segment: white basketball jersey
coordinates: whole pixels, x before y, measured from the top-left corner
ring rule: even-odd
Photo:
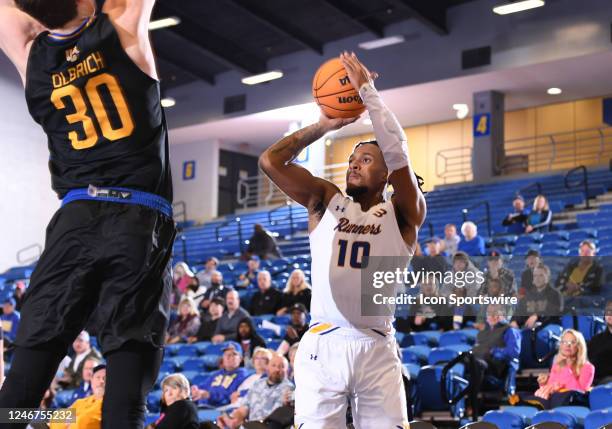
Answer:
[[[394,316],[362,316],[361,294],[361,266],[364,256],[386,256],[405,257],[408,262],[412,254],[401,235],[392,202],[390,200],[371,207],[367,212],[362,211],[361,206],[338,192],[331,200],[319,224],[309,235],[312,258],[311,270],[312,290],[311,309],[312,321],[342,327],[361,329],[375,329],[390,334],[393,330]]]

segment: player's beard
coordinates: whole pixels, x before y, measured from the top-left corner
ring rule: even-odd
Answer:
[[[368,191],[368,187],[364,186],[357,186],[347,185],[346,191],[347,195],[353,198],[366,194]]]

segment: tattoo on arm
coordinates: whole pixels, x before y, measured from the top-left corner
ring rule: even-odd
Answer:
[[[270,153],[275,156],[282,158],[285,163],[293,161],[299,154],[302,150],[323,136],[323,132],[320,128],[318,124],[313,124],[294,133],[282,139],[270,148]]]

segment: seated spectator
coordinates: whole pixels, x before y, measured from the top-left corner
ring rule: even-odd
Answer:
[[[206,312],[210,304],[211,300],[217,297],[225,299],[227,294],[230,289],[224,286],[223,281],[223,277],[222,273],[218,271],[211,272],[211,285],[207,289],[203,298],[200,304],[200,308]]]
[[[101,360],[94,357],[86,358],[83,365],[82,374],[82,380],[80,384],[77,389],[75,389],[73,394],[71,398],[73,402],[79,399],[89,396],[93,393],[92,388],[91,381],[93,374],[93,369],[102,363]]]
[[[277,289],[272,287],[272,282],[270,272],[263,270],[258,273],[258,278],[257,278],[259,290],[253,295],[251,302],[250,312],[252,315],[275,314],[280,308],[282,304],[283,294]]]
[[[459,251],[453,256],[451,275],[445,276],[445,281],[439,293],[442,296],[448,297],[453,294],[459,297],[477,297],[484,281],[484,274],[476,268],[466,253]],[[461,306],[452,306],[453,320],[453,329],[460,329],[469,321],[475,322],[478,312],[478,307],[471,305],[465,305]]]
[[[560,317],[563,306],[563,301],[559,292],[550,286],[550,270],[545,264],[540,264],[533,270],[533,277],[534,289],[527,293],[525,297],[519,300],[512,323],[513,327],[531,329],[538,324],[547,325],[553,323],[560,323]]]
[[[82,331],[73,342],[74,357],[66,356],[59,365],[58,371],[61,375],[55,382],[65,388],[75,388],[79,386],[82,380],[83,367],[86,360],[93,357],[94,358],[102,361],[102,357],[99,351],[92,347],[90,341],[90,336],[86,331]]]
[[[248,288],[257,286],[257,276],[259,272],[260,260],[258,256],[252,256],[247,263],[247,271],[241,274],[236,282],[236,288]]]
[[[14,298],[7,298],[4,303],[2,309],[3,313],[0,317],[2,324],[2,328],[4,336],[5,348],[7,348],[12,345],[15,339],[20,322],[20,313],[15,309],[16,305],[16,302]]]
[[[426,254],[412,257],[411,263],[414,271],[419,271],[439,273],[443,274],[451,269],[450,265],[445,256],[441,254],[442,241],[437,237],[432,237],[426,241]]]
[[[533,280],[533,271],[542,261],[540,257],[540,253],[536,250],[531,249],[527,253],[525,261],[526,266],[525,270],[521,273],[521,282],[518,294],[520,298],[524,297],[526,294],[534,289]]]
[[[248,258],[255,255],[262,259],[278,258],[282,257],[275,239],[270,232],[265,229],[261,224],[254,224],[254,234],[250,237],[248,246],[244,256]]]
[[[250,314],[245,309],[240,306],[240,298],[238,292],[230,289],[226,296],[226,302],[227,310],[221,317],[218,322],[213,336],[211,341],[215,344],[230,340],[235,341],[239,322],[246,318],[250,318]]]
[[[191,280],[183,297],[189,297],[194,301],[196,308],[199,308],[202,302],[206,295],[207,287],[200,285],[197,277],[191,278]]]
[[[254,350],[252,359],[253,367],[255,373],[246,378],[238,388],[231,396],[231,404],[243,405],[241,399],[246,397],[249,390],[256,381],[267,376],[266,371],[273,353],[264,347],[256,347]]]
[[[282,355],[286,355],[292,345],[298,343],[309,328],[306,320],[308,313],[306,307],[300,303],[295,303],[290,311],[291,315],[291,322],[287,329],[285,337],[279,346],[277,352]]]
[[[499,297],[503,295],[502,286],[501,282],[499,278],[495,279],[490,279],[486,281],[481,290],[481,295],[487,297]],[[486,321],[488,305],[481,305],[477,319],[477,324],[474,326],[479,329],[484,329]],[[513,313],[513,305],[500,305],[500,306],[503,311],[505,318],[510,319]]]
[[[173,344],[187,342],[188,338],[196,335],[201,325],[200,314],[193,300],[188,297],[183,297],[180,302],[179,307],[179,315],[171,324],[167,335],[166,342],[168,344]]]
[[[265,340],[257,333],[252,321],[250,318],[245,318],[238,323],[236,341],[241,345],[244,359],[244,367],[252,367],[252,359],[253,353],[256,348],[265,348],[266,346]]]
[[[483,256],[486,254],[485,249],[485,243],[484,239],[478,235],[477,225],[472,222],[468,221],[463,223],[461,230],[464,239],[460,241],[458,246],[458,250],[463,252],[470,256]]]
[[[550,226],[552,218],[552,211],[550,211],[548,202],[545,196],[539,194],[534,200],[533,207],[527,218],[525,232],[529,233],[539,231],[543,231]]]
[[[289,312],[292,307],[297,303],[300,303],[304,305],[306,309],[310,310],[311,294],[311,286],[306,280],[304,272],[300,269],[295,269],[291,274],[284,289],[282,299],[282,307],[277,311],[277,315],[283,315]]]
[[[476,342],[472,350],[472,352],[476,360],[477,368],[476,374],[472,374],[472,380],[474,384],[474,392],[480,391],[486,376],[492,376],[502,381],[507,375],[512,361],[519,358],[521,347],[521,335],[518,329],[513,328],[509,325],[507,316],[503,306],[496,304],[489,304],[486,310],[486,326],[477,335]],[[474,415],[479,415],[476,411]]]
[[[582,403],[586,398],[584,394],[590,390],[594,376],[595,368],[587,359],[587,352],[586,345],[583,335],[579,332],[568,328],[562,333],[559,350],[553,361],[553,365],[549,374],[540,374],[537,379],[539,387],[533,395],[519,393],[516,398],[511,398],[511,404],[519,400],[542,409],[549,409],[577,402],[578,397]]]
[[[67,408],[73,409],[76,416],[76,423],[51,423],[48,429],[98,429],[102,427],[102,406],[105,389],[106,366],[102,364],[97,366],[93,369],[93,373],[91,381],[92,387],[92,395],[79,399]]]
[[[604,384],[612,382],[612,300],[608,299],[605,309],[605,317],[606,329],[602,332],[592,337],[589,343],[588,350],[589,359],[593,364],[595,368],[595,376],[596,384]]]
[[[177,373],[166,376],[161,382],[162,398],[162,411],[158,420],[153,424],[147,427],[153,429],[199,429],[199,420],[196,406],[190,399],[190,387],[189,382],[183,374]]]
[[[201,317],[201,324],[196,335],[188,338],[188,343],[192,343],[202,341],[211,341],[215,333],[217,325],[225,310],[225,301],[220,296],[212,299],[208,309],[208,313],[207,317]]]
[[[178,290],[180,294],[184,294],[186,292],[187,288],[191,281],[195,276],[189,267],[185,262],[178,262],[174,267],[173,277],[173,281],[174,287]]]
[[[227,427],[233,429],[237,429],[244,423],[248,421],[265,421],[273,412],[283,406],[288,404],[288,392],[292,392],[294,388],[293,384],[287,380],[288,363],[286,358],[278,354],[273,354],[268,367],[268,376],[255,382],[249,391],[243,405],[229,414],[224,414],[219,417],[218,424],[222,427]]]
[[[240,366],[242,362],[242,351],[240,345],[234,342],[228,342],[223,351],[221,369],[212,373],[199,385],[192,386],[191,390],[193,399],[199,406],[218,407],[229,404],[231,399],[231,396],[248,376],[248,371]]]
[[[204,270],[198,271],[196,275],[200,285],[207,288],[211,286],[211,277],[213,272],[217,270],[219,264],[219,260],[215,257],[211,257],[206,260]]]
[[[457,252],[459,243],[460,243],[461,239],[457,233],[456,225],[452,224],[446,224],[444,231],[444,238],[441,243],[440,251],[445,253],[451,257]]]
[[[486,289],[488,281],[495,280],[499,280],[501,288],[500,294],[502,294],[507,297],[517,296],[515,277],[513,271],[503,266],[503,259],[501,253],[497,250],[493,250],[490,255],[487,262],[488,269],[486,272],[484,286]]]
[[[502,225],[506,227],[506,232],[509,234],[515,234],[520,235],[525,233],[527,224],[527,218],[529,214],[529,210],[525,208],[525,201],[521,195],[517,194],[513,201],[513,205],[514,211],[506,216],[502,221]]]
[[[452,329],[452,318],[453,312],[450,306],[443,303],[431,304],[420,304],[420,298],[415,305],[409,305],[408,312],[407,326],[403,319],[397,319],[398,330],[405,332],[416,332],[428,330],[442,330],[446,331]],[[437,282],[431,278],[426,278],[419,284],[419,295],[423,297],[432,298],[439,297],[439,287]]]
[[[571,297],[588,294],[592,295],[600,293],[603,277],[603,267],[595,257],[597,252],[595,244],[589,240],[585,240],[580,243],[579,250],[579,257],[574,259],[567,264],[557,279],[556,287],[566,297]]]

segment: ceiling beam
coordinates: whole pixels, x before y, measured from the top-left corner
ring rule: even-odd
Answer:
[[[412,17],[423,23],[436,33],[440,35],[448,35],[449,33],[447,25],[446,13],[447,9],[443,2],[437,1],[430,1],[426,2],[419,0],[401,0],[402,4],[409,9]]]
[[[370,32],[379,37],[384,37],[384,25],[380,24],[374,19],[365,15],[343,0],[324,0],[325,3],[336,11],[360,26],[363,29]]]
[[[161,2],[157,2],[156,9],[156,16],[167,16],[178,15],[181,19],[181,24],[167,29],[168,30],[197,46],[205,52],[207,56],[228,67],[242,72],[248,74],[258,74],[267,71],[266,62],[260,58],[246,51],[237,44],[221,36],[212,32],[200,24],[197,19],[186,14],[180,7],[175,4],[175,0]],[[180,52],[181,47],[177,45],[176,50]]]
[[[323,54],[323,44],[311,37],[308,33],[301,30],[290,24],[288,20],[283,20],[274,16],[260,6],[259,1],[245,0],[230,0],[228,1],[241,9],[270,28],[297,42],[305,48],[313,51],[321,55]]]
[[[160,58],[162,64],[179,69],[182,71],[187,73],[195,78],[203,81],[213,86],[215,85],[215,76],[195,69],[184,61],[179,55],[169,55],[161,50],[156,50],[156,57]]]

